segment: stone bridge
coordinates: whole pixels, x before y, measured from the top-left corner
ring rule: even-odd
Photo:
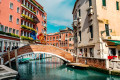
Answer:
[[[73,62],[73,56],[71,55],[72,54],[64,50],[54,46],[48,45],[27,45],[22,47],[18,49],[17,50],[17,56],[20,56],[24,54],[33,53],[40,52],[45,53],[48,54],[46,53],[53,55],[54,55],[59,58],[66,62]],[[10,56],[11,62],[14,58],[15,60],[15,51],[11,51],[10,54]],[[3,55],[4,63],[6,64],[8,61],[8,57],[7,53]]]

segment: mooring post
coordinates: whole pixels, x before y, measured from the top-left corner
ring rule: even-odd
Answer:
[[[7,51],[9,63],[9,67],[11,68],[11,64],[10,57],[9,47],[8,46]]]
[[[16,66],[16,70],[18,70],[18,60],[17,53],[17,49],[14,50],[15,54],[15,58]]]

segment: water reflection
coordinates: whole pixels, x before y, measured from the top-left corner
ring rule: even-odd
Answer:
[[[32,61],[26,64],[20,64],[19,67],[19,71],[21,78],[20,76],[20,80],[120,80],[120,77],[118,77],[112,76],[97,72],[90,70],[81,70],[75,69],[68,67],[67,67],[61,63],[59,62],[55,62],[49,59],[49,60],[47,59],[43,59],[45,60],[40,60]]]

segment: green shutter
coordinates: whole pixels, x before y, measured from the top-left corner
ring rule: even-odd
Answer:
[[[81,40],[81,31],[79,31],[79,32],[80,42]]]
[[[105,24],[106,34],[106,36],[110,36],[109,32],[109,28],[108,24]]]
[[[116,2],[116,9],[119,10],[119,2]]]
[[[89,6],[92,6],[92,0],[89,0]]]
[[[102,0],[102,5],[105,6],[106,6],[106,0]]]
[[[93,38],[93,26],[88,27],[90,28],[91,38]]]
[[[81,10],[79,8],[79,16],[81,16]]]

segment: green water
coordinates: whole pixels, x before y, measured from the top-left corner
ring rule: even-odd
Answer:
[[[47,62],[45,63],[42,61],[31,61],[31,62],[24,64],[19,64],[19,68],[20,80],[120,80],[120,77],[116,76],[112,76],[98,72],[97,72],[90,70],[82,70],[74,69],[58,63],[51,63]]]

